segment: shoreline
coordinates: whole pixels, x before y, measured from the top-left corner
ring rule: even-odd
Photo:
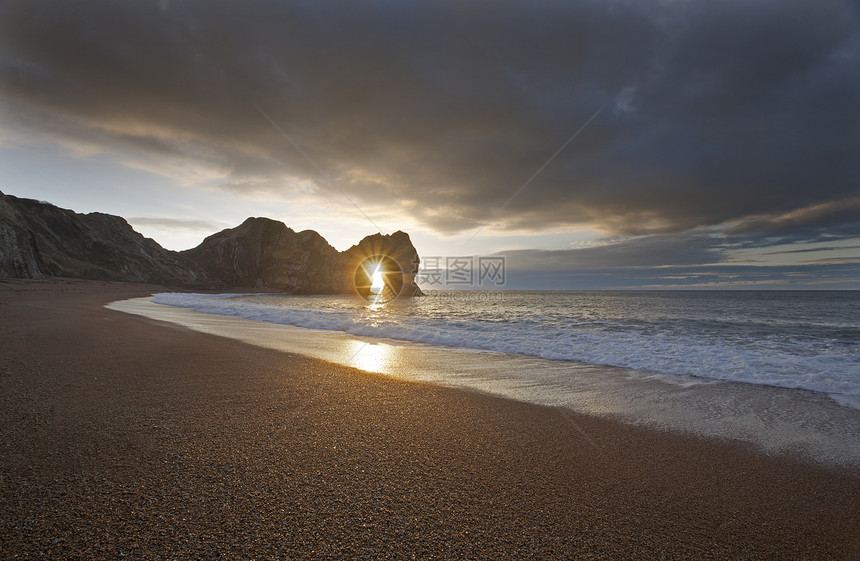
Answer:
[[[860,475],[856,469],[825,468],[788,455],[767,456],[737,443],[658,432],[570,411],[380,375],[250,345],[106,309],[107,302],[149,294],[165,288],[93,281],[7,281],[0,282],[0,375],[4,449],[0,459],[0,552],[23,557],[147,557],[147,551],[182,557],[241,556],[309,558],[359,557],[520,558],[604,557],[769,558],[848,559],[860,554]]]
[[[819,463],[860,469],[860,412],[833,399],[830,395],[804,390],[713,379],[654,374],[621,367],[545,359],[531,356],[361,336],[341,331],[313,329],[154,303],[150,297],[112,302],[106,307],[258,346],[301,355],[396,378],[425,382],[475,391],[534,404],[565,408],[576,412],[677,434],[688,434],[751,443],[767,454],[793,453]]]

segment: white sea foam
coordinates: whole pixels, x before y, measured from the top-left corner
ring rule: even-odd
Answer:
[[[677,315],[657,320],[643,315],[635,322],[609,317],[585,318],[575,312],[559,313],[557,304],[526,311],[515,309],[522,303],[514,297],[502,312],[487,303],[465,311],[454,306],[439,307],[438,303],[420,303],[410,307],[374,311],[346,300],[222,294],[218,295],[163,293],[155,296],[156,303],[193,309],[197,311],[368,337],[395,339],[434,345],[466,348],[633,369],[645,373],[679,378],[679,383],[692,384],[697,379],[713,379],[810,390],[827,394],[845,406],[860,408],[860,344],[811,334],[807,325],[793,329],[786,324],[788,313],[758,322],[745,315],[742,322],[727,324],[722,318],[728,311],[707,322]]]

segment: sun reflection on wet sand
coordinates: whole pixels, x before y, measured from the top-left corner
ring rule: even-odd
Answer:
[[[350,366],[370,372],[386,374],[391,372],[393,368],[392,361],[392,349],[391,345],[370,343],[361,341],[349,341],[349,346],[347,350],[350,354]]]

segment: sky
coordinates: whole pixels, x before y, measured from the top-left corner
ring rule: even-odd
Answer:
[[[256,215],[280,220],[297,231],[313,228],[342,251],[369,234],[406,230],[426,263],[446,263],[448,258],[504,257],[504,288],[778,288],[860,289],[860,5],[854,0],[819,0],[319,1],[180,1],[0,0],[0,191],[80,211],[123,215],[137,231],[176,251],[198,245],[204,237]]]

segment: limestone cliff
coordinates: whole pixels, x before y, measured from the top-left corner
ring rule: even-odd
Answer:
[[[398,294],[410,296],[421,293],[414,281],[419,261],[417,253],[406,233],[400,232],[390,235],[376,234],[365,238],[358,244],[340,253],[315,231],[308,230],[296,232],[281,222],[265,218],[250,218],[238,227],[225,230],[208,237],[196,248],[184,251],[182,255],[198,265],[208,273],[212,282],[225,286],[274,289],[297,294],[332,294],[353,292],[355,272],[363,260],[381,255],[394,259],[404,273],[402,287],[398,286]]]
[[[39,278],[52,276],[155,283],[170,286],[219,289],[240,288],[272,289],[297,294],[334,294],[355,292],[356,271],[365,259],[382,255],[403,273],[392,284],[400,296],[421,295],[413,280],[418,268],[418,255],[407,234],[403,232],[388,235],[374,234],[344,252],[339,252],[315,231],[296,232],[281,222],[263,218],[250,218],[238,227],[221,231],[206,238],[198,247],[181,252],[170,251],[138,233],[122,218],[101,213],[79,214],[47,203],[0,194],[0,277]]]
[[[0,277],[36,278],[61,277],[138,282],[185,286],[205,284],[206,276],[203,271],[174,252],[166,250],[154,241],[134,231],[126,221],[119,217],[100,213],[80,214],[43,202],[0,194]]]

